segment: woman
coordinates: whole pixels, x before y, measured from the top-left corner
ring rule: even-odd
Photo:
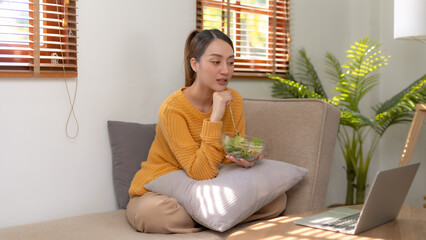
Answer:
[[[245,134],[245,122],[242,97],[237,91],[227,88],[234,70],[234,51],[232,41],[222,31],[215,30],[194,31],[188,36],[185,47],[185,87],[178,90],[168,97],[160,107],[155,139],[152,144],[147,161],[142,163],[141,169],[136,173],[129,190],[130,200],[126,210],[128,219],[131,225],[138,231],[150,233],[187,233],[200,231],[196,224],[182,206],[178,204],[176,200],[167,196],[148,191],[144,187],[149,181],[176,170],[184,169],[188,176],[196,180],[212,179],[217,175],[220,163],[235,163],[242,167],[247,168],[253,166],[255,161],[250,162],[225,155],[221,142],[221,133],[234,131],[232,120],[228,106],[232,108],[233,116],[238,132]],[[284,194],[245,221],[276,216],[285,209],[286,198]]]

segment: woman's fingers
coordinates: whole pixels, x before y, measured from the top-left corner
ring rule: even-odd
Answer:
[[[224,91],[220,92],[215,92],[213,95],[213,102],[217,101],[222,102],[226,105],[228,105],[233,99],[232,100],[232,95],[230,91]]]
[[[213,93],[213,106],[212,113],[210,117],[210,121],[221,121],[225,112],[226,107],[232,100],[232,95],[230,91],[223,91],[221,92],[217,92]]]
[[[242,167],[247,168],[249,168],[253,166],[255,161],[256,160],[250,161],[251,162],[244,160],[246,159],[239,159],[240,162]]]
[[[249,168],[253,166],[256,163],[254,162],[258,159],[256,159],[252,161],[247,161],[244,159],[238,159],[233,156],[229,155],[226,156],[226,157],[237,164],[238,165],[245,168]]]

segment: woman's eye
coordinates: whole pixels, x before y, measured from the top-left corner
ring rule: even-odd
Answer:
[[[234,62],[228,62],[228,65],[233,66],[234,64]]]
[[[212,63],[216,65],[220,64],[220,61],[212,61]]]

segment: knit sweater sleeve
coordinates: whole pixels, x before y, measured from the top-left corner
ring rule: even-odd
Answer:
[[[224,153],[221,144],[221,138],[222,122],[211,122],[207,119],[202,120],[201,133],[198,134],[202,141],[196,141],[191,133],[191,128],[194,128],[193,124],[196,124],[181,111],[172,107],[165,107],[160,115],[159,122],[161,131],[179,165],[185,170],[188,176],[196,180],[204,180],[214,178],[218,173],[219,169],[219,165],[222,161],[224,157]]]

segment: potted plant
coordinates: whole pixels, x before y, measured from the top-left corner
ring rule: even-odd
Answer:
[[[390,126],[400,123],[412,121],[416,104],[425,102],[426,96],[426,74],[385,102],[372,107],[375,113],[371,118],[361,113],[359,106],[361,101],[379,82],[379,75],[376,70],[387,65],[390,56],[385,56],[379,49],[381,45],[368,38],[364,38],[354,42],[347,51],[347,62],[342,65],[332,53],[326,53],[327,74],[335,84],[334,90],[337,94],[331,98],[327,95],[317,74],[304,49],[299,51],[300,57],[296,74],[288,74],[285,78],[270,74],[269,78],[274,79],[272,96],[279,98],[314,98],[326,101],[338,107],[341,111],[340,125],[338,136],[338,140],[346,165],[347,189],[345,205],[363,204],[367,185],[366,181],[370,162],[381,137]],[[370,133],[373,138],[367,145],[366,141],[370,139]]]

